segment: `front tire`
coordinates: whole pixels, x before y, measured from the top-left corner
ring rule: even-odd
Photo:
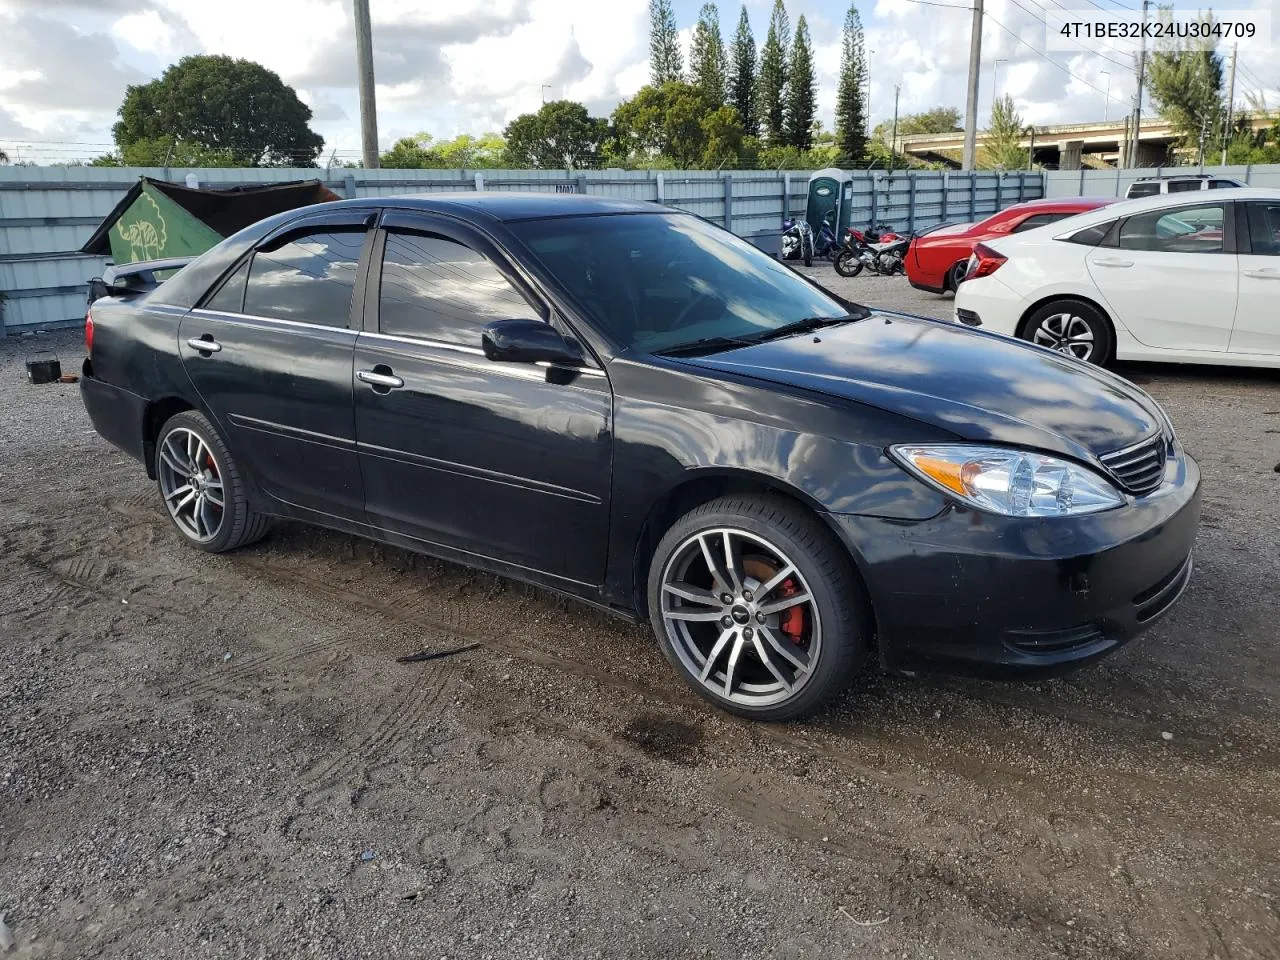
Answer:
[[[269,518],[254,511],[250,506],[242,477],[225,443],[212,423],[198,411],[187,411],[176,415],[164,424],[157,439],[155,469],[160,494],[173,523],[188,544],[209,553],[219,553],[236,549],[261,539],[269,528]]]
[[[718,498],[687,513],[662,536],[649,571],[648,600],[651,623],[665,656],[695,691],[726,711],[756,720],[789,720],[810,716],[848,686],[867,649],[869,615],[849,557],[829,529],[808,511],[784,499],[763,495]]]
[[[850,250],[842,250],[837,256],[834,262],[834,267],[839,276],[850,278],[856,277],[862,272],[864,265],[856,251]]]
[[[1111,360],[1114,347],[1114,338],[1109,321],[1099,309],[1082,301],[1065,299],[1050,302],[1036,309],[1025,321],[1019,333],[1021,339],[1103,367]]]

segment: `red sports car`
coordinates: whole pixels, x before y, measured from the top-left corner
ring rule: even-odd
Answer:
[[[912,242],[905,258],[906,275],[913,287],[938,294],[956,290],[964,275],[967,263],[975,245],[983,241],[1035,228],[1115,202],[1115,198],[1078,198],[1041,199],[1015,204],[976,223],[947,224],[916,237]]]

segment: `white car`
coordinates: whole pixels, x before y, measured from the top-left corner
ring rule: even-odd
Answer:
[[[1280,368],[1280,189],[1240,188],[1164,195],[1124,201],[1038,229],[978,244],[955,300],[956,322],[1030,341],[1087,361],[1103,365],[1114,359],[1246,365]]]

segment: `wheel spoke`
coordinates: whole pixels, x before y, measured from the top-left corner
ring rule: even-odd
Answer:
[[[735,639],[729,657],[725,673],[724,688],[725,697],[731,697],[738,661],[746,639],[739,633]]]
[[[790,647],[784,642],[778,640],[771,630],[761,627],[757,632],[764,637],[764,641],[801,673],[808,673],[810,668],[809,659],[799,647]]]
[[[759,658],[763,664],[774,677],[787,691],[791,690],[793,685],[791,681],[785,677],[769,656],[758,632],[752,638],[752,642]]]
[[[205,498],[208,503],[221,511],[224,507],[224,503],[219,490],[219,495],[216,496],[206,488],[205,494]]]
[[[197,498],[197,494],[189,488],[188,492],[181,501],[174,506],[174,511],[179,512],[195,501]]]
[[[699,535],[697,539],[704,559],[715,580],[724,587],[730,587],[732,583],[722,564],[714,555],[706,535]]]
[[[198,495],[192,507],[192,517],[195,527],[197,535],[203,538],[207,535],[205,520],[203,513],[204,500],[203,495]]]
[[[165,446],[161,451],[160,457],[162,462],[171,470],[175,473],[180,474],[184,474],[188,472],[185,467],[176,460],[168,442]]]
[[[178,496],[180,496],[192,491],[193,489],[190,484],[186,484],[177,488],[176,488],[164,496],[166,500],[170,500]]]
[[[715,664],[725,648],[733,639],[738,632],[738,628],[732,627],[723,631],[710,652],[707,656],[700,675],[700,680],[706,682],[714,668]]]
[[[718,610],[708,611],[700,610],[692,611],[685,608],[663,610],[663,616],[671,620],[693,622],[708,622],[717,621],[724,615]]]
[[[767,581],[756,589],[755,594],[757,602],[763,601],[769,594],[774,589],[790,576],[795,573],[795,569],[792,565],[787,564],[777,573]]]
[[[723,547],[726,560],[727,571],[731,579],[731,585],[736,593],[743,589],[742,566],[741,549],[735,548],[733,538],[729,532],[725,531],[722,535],[723,539]]]
[[[812,600],[811,596],[807,593],[802,592],[791,596],[785,597],[773,603],[758,607],[758,611],[767,616]]]
[[[1093,334],[1091,329],[1085,321],[1079,317],[1072,317],[1070,325],[1068,329],[1068,338],[1074,341],[1093,341]]]
[[[708,606],[720,606],[720,599],[712,592],[685,582],[663,583],[663,590],[687,601]]]

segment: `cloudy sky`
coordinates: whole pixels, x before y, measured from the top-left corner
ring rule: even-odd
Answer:
[[[92,156],[110,149],[110,128],[127,84],[145,82],[188,53],[223,53],[261,62],[295,87],[314,112],[313,125],[341,160],[359,157],[359,122],[355,91],[354,42],[350,0],[0,0],[0,147],[13,159],[58,160]],[[647,0],[371,0],[379,109],[379,135],[384,146],[407,134],[425,130],[438,138],[500,129],[517,114],[536,109],[542,97],[579,99],[601,116],[647,81]],[[995,69],[999,92],[1012,94],[1026,120],[1039,124],[1102,119],[1108,87],[1112,119],[1127,110],[1135,86],[1127,55],[1086,42],[1073,52],[1045,53],[1044,11],[1087,4],[1092,0],[987,0],[980,117],[989,113]],[[901,84],[901,111],[908,112],[942,104],[963,108],[970,16],[963,0],[858,0],[872,54],[872,123],[892,115],[895,84]],[[806,14],[816,46],[820,117],[830,125],[839,60],[839,32],[849,0],[788,0],[791,19]],[[1280,59],[1273,50],[1241,52],[1237,92],[1264,89],[1269,103],[1280,108]],[[746,0],[758,45],[764,41],[771,0]],[[676,13],[686,41],[702,0],[675,0]],[[720,4],[723,31],[728,41],[739,18],[740,0]],[[1280,0],[1240,0],[1231,6],[1267,9],[1280,29]],[[1115,10],[1140,7],[1140,0],[1097,0],[1093,5]]]

